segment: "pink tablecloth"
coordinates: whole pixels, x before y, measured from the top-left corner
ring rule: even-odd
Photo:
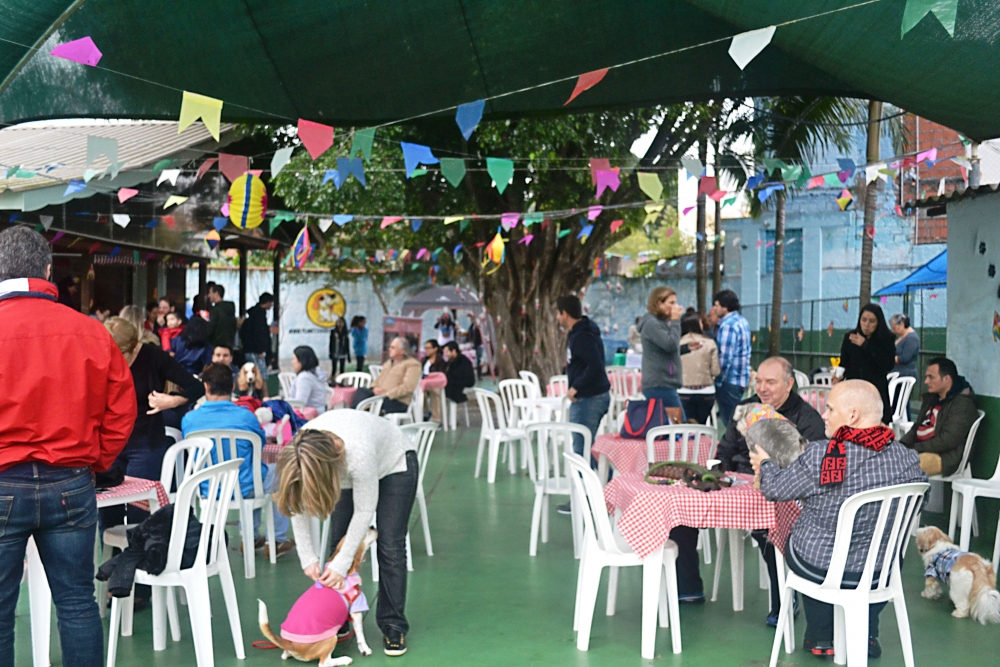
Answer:
[[[278,454],[283,445],[273,444],[265,444],[262,449],[262,458],[265,463],[270,465],[276,463]]]
[[[737,475],[744,483],[716,491],[704,492],[681,485],[655,485],[644,482],[642,473],[633,472],[619,475],[605,487],[604,491],[608,512],[622,511],[618,526],[627,542],[640,557],[645,557],[663,545],[674,527],[681,525],[700,528],[718,527],[748,530],[759,529],[775,530],[772,541],[783,548],[789,530],[800,512],[796,503],[774,503],[767,501],[761,493],[753,489],[751,475]]]
[[[607,458],[618,472],[645,472],[648,468],[646,439],[639,439],[623,438],[614,434],[602,434],[597,437],[591,449],[592,456],[597,460],[602,456]],[[670,460],[669,442],[665,437],[654,441],[654,449],[657,461]],[[708,442],[703,442],[699,449],[698,463],[704,466],[708,458],[711,448]]]
[[[341,404],[350,405],[353,399],[356,389],[355,387],[333,387],[333,391],[330,398],[328,409]]]
[[[98,500],[104,506],[114,505],[113,499],[125,498],[155,489],[160,508],[169,504],[169,496],[160,481],[125,476],[123,483],[104,491],[98,492]],[[141,509],[148,511],[150,506],[146,500],[130,503]]]

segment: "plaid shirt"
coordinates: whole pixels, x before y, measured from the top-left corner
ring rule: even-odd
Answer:
[[[919,468],[919,456],[895,440],[879,453],[847,441],[845,481],[840,484],[821,487],[819,483],[821,465],[829,440],[821,440],[809,444],[803,454],[784,470],[770,461],[765,461],[760,468],[761,490],[769,501],[801,500],[802,513],[792,529],[789,544],[799,559],[822,572],[828,569],[832,556],[840,507],[849,497],[868,490],[901,484],[927,481],[927,475]],[[845,573],[859,573],[863,570],[869,545],[875,530],[880,506],[874,503],[865,506],[857,513]]]
[[[747,320],[738,312],[733,312],[728,314],[720,321],[716,338],[721,371],[716,380],[716,385],[733,384],[744,388],[748,385],[750,376],[751,334]]]

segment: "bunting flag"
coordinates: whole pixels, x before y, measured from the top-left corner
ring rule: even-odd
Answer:
[[[293,265],[300,269],[303,268],[309,260],[312,253],[312,246],[310,242],[308,231],[308,225],[304,225],[298,234],[293,245],[291,256]]]
[[[158,225],[159,218],[154,217],[150,221],[146,223],[145,227],[148,228],[154,228]]]
[[[289,162],[294,151],[294,147],[286,147],[275,151],[275,153],[272,157],[270,165],[271,176],[272,178],[276,177]]]
[[[709,195],[709,199],[710,199],[716,202],[720,202],[726,195],[727,191],[720,189]]]
[[[81,180],[73,179],[68,183],[66,188],[63,194],[63,198],[79,192],[83,191],[87,187],[85,182]]]
[[[530,244],[534,237],[534,235],[532,234],[527,234],[518,241],[519,244],[527,245]]]
[[[112,216],[113,222],[123,228],[127,227],[130,222],[130,216],[126,214],[113,214]]]
[[[728,206],[733,204],[737,201],[738,197],[738,193],[732,193],[722,201],[722,206]]]
[[[603,210],[603,206],[598,205],[588,207],[588,214],[587,216],[588,220],[593,221],[600,215]]]
[[[570,96],[564,104],[566,106],[582,93],[596,85],[605,77],[610,68],[604,68],[581,74],[578,78],[575,86]]]
[[[49,54],[50,55],[93,67],[97,65],[102,57],[102,52],[98,49],[90,36],[87,36],[79,39],[57,45]]]
[[[219,153],[219,169],[227,179],[232,183],[249,170],[249,160],[247,156]]]
[[[415,258],[418,261],[428,254],[428,252],[427,248],[421,248],[418,252]]]
[[[109,160],[112,179],[118,176],[120,165],[118,158],[118,139],[93,136],[87,136],[87,167],[103,156]]]
[[[824,176],[814,176],[809,179],[807,186],[807,189],[812,189],[824,185],[825,181]]]
[[[466,175],[466,168],[465,161],[460,158],[440,158],[440,170],[442,175],[452,186],[457,188]]]
[[[179,169],[165,169],[160,172],[155,185],[158,186],[164,182],[169,182],[172,186],[176,186],[176,181],[180,174],[181,170]]]
[[[62,231],[58,231],[50,241],[51,244],[55,244],[58,241],[64,236],[65,236],[65,232]]]
[[[937,154],[938,150],[936,147],[928,150],[922,151],[917,154],[915,160],[917,164],[925,160],[932,163],[937,161]]]
[[[220,129],[221,113],[224,101],[194,93],[183,91],[182,101],[178,123],[178,134],[200,118],[212,137],[218,142],[220,138]]]
[[[326,170],[326,171],[320,185],[324,185],[331,180],[334,184],[338,191],[342,182],[341,178],[341,174],[339,170]]]
[[[48,215],[40,215],[39,220],[44,230],[48,231],[50,228],[54,220],[54,216]]]
[[[765,180],[767,176],[766,172],[762,172],[748,178],[746,185],[747,190],[754,190]]]
[[[901,39],[925,17],[928,13],[932,13],[951,37],[954,37],[954,32],[957,14],[958,0],[907,0],[903,13],[901,28]]]
[[[867,183],[871,183],[880,178],[884,181],[888,180],[885,171],[886,165],[884,162],[872,165],[867,165],[865,168],[865,178]]]
[[[589,224],[584,226],[579,233],[576,238],[581,239],[585,243],[587,239],[590,235],[593,229],[593,225]]]
[[[499,232],[498,232],[490,243],[486,246],[486,254],[488,259],[498,265],[502,263],[504,258],[505,247],[504,240]]]
[[[597,171],[602,169],[611,170],[610,160],[606,158],[590,158],[589,163],[592,181],[592,185],[597,186]]]
[[[229,221],[227,217],[213,217],[213,226],[215,230],[220,231],[227,225]]]
[[[364,165],[362,158],[337,158],[338,171],[341,183],[346,183],[348,177],[352,175],[360,182],[363,187],[367,188]]]
[[[456,112],[455,120],[464,138],[469,139],[481,120],[485,106],[485,100],[478,100],[470,103],[460,105]]]
[[[438,158],[434,156],[431,150],[428,146],[404,142],[399,142],[403,153],[406,175],[407,178],[411,178],[414,172],[420,164],[427,165],[440,163]]]
[[[273,239],[268,242],[268,244],[266,250],[271,251],[277,249],[279,244],[278,240],[274,239]]]
[[[213,251],[217,248],[221,241],[221,237],[219,231],[213,229],[206,234],[205,238],[205,242],[209,249]]]
[[[617,232],[623,224],[624,220],[618,219],[620,220],[615,220],[611,222],[610,226],[610,230],[612,234]]]
[[[838,173],[830,173],[823,176],[823,183],[828,186],[842,187],[845,181],[841,180]]]
[[[462,219],[459,224],[459,233],[464,233],[471,223],[472,222],[466,219]]]
[[[662,203],[657,204],[648,204],[644,206],[646,216],[643,224],[648,224],[651,222],[655,221],[663,210],[665,205]],[[687,209],[683,214],[687,215]]]
[[[728,51],[730,56],[740,69],[744,70],[747,65],[768,46],[772,39],[776,29],[775,25],[742,33],[733,37]]]
[[[370,162],[376,127],[359,130],[355,130],[353,134],[351,147],[349,153],[349,157],[356,157],[359,153]]]
[[[208,171],[212,166],[218,162],[218,158],[216,157],[205,159],[199,167],[196,174],[196,181],[201,179]]]
[[[463,246],[463,245],[464,244],[460,243],[455,246],[455,247],[452,253],[454,259],[458,260],[459,253]]]
[[[572,230],[570,229],[560,230],[557,236],[558,239],[561,239],[570,234]]]
[[[644,172],[637,172],[638,183],[641,190],[652,200],[659,200],[663,191],[663,185],[658,175],[654,173]]]
[[[94,178],[94,177],[107,171],[107,167],[102,169],[88,169],[83,172],[83,180],[87,183]],[[21,174],[21,170],[18,170],[14,177],[20,177]]]
[[[608,188],[616,192],[620,184],[619,175],[619,168],[607,169],[609,170],[602,169],[597,171],[596,198],[600,198],[604,191]]]
[[[337,214],[333,216],[333,222],[339,226],[342,227],[354,219],[354,215],[344,214]]]
[[[411,219],[410,222],[412,231],[417,232],[421,228],[423,221],[422,219]]]
[[[384,216],[380,224],[380,228],[384,229],[393,224],[402,220],[403,218],[400,216]]]
[[[704,176],[699,181],[698,195],[699,197],[703,194],[708,197],[713,194],[718,190],[717,185],[717,178],[713,176]]]
[[[486,157],[487,171],[493,180],[498,191],[501,195],[513,180],[514,164],[510,159]]]
[[[846,210],[846,209],[854,199],[851,193],[847,189],[843,189],[840,196],[836,200],[842,212]]]
[[[501,226],[505,232],[516,226],[520,218],[520,213],[503,213],[501,216]]]
[[[699,158],[683,156],[681,159],[682,166],[688,173],[690,177],[698,178],[704,173],[704,166]]]
[[[122,248],[118,246],[114,246],[109,254],[109,257],[114,257],[121,253]]]
[[[187,201],[189,197],[174,195],[170,195],[166,201],[163,208],[166,209],[172,206],[176,205],[180,205]]]
[[[88,251],[89,254],[93,254],[99,250],[101,246],[101,242],[96,242],[89,246]]]
[[[448,225],[457,222],[461,221],[465,218],[462,216],[450,216],[444,218],[443,223],[444,225]]]
[[[170,216],[162,216],[162,220],[169,228],[173,228],[175,225],[175,219],[172,215]]]
[[[299,118],[297,123],[298,137],[309,153],[312,159],[316,159],[332,146],[334,137],[334,128],[327,125]]]

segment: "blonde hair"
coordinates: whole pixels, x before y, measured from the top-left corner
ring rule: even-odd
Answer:
[[[676,295],[676,291],[670,287],[660,286],[653,289],[649,295],[647,302],[647,309],[649,313],[657,317],[663,317],[662,313],[660,309],[661,302],[670,297]]]
[[[127,305],[120,310],[118,317],[127,321],[134,327],[137,333],[138,340],[144,343],[150,343],[159,345],[160,341],[156,335],[145,329],[145,322],[146,320],[143,309],[135,305]]]
[[[281,513],[286,516],[305,515],[323,517],[331,514],[341,495],[341,476],[346,466],[343,442],[333,434],[315,429],[301,429],[289,444],[280,450],[277,463],[277,476],[279,487],[272,497]]]
[[[128,356],[134,351],[139,342],[139,338],[138,333],[132,323],[126,319],[121,317],[111,317],[105,321],[104,325],[111,335],[122,354]]]

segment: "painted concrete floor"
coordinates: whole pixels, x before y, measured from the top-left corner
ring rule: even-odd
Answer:
[[[550,542],[540,545],[537,558],[527,556],[533,491],[528,478],[500,472],[495,486],[474,478],[476,428],[456,434],[440,434],[435,444],[425,480],[435,555],[427,557],[417,514],[413,517],[414,572],[410,574],[407,613],[412,625],[407,656],[389,659],[380,652],[381,638],[371,613],[364,624],[369,643],[377,652],[371,657],[360,657],[353,639],[337,653],[355,656],[355,665],[405,664],[417,666],[572,665],[595,667],[649,664],[639,656],[641,568],[622,570],[617,616],[604,617],[604,585],[598,600],[589,653],[576,650],[572,622],[576,570],[568,518],[552,514]],[[670,651],[669,629],[658,630],[654,665],[715,666],[766,665],[774,632],[764,626],[768,592],[757,589],[757,561],[748,547],[744,612],[732,612],[727,559],[718,602],[681,608],[684,653],[675,657]],[[240,601],[247,660],[235,659],[219,586],[211,583],[216,664],[220,667],[283,665],[279,651],[252,649],[251,642],[262,638],[257,625],[257,597],[267,601],[275,627],[308,583],[292,553],[272,566],[259,557],[256,580],[243,580],[240,553],[229,551]],[[1000,629],[950,617],[951,602],[922,600],[922,569],[912,547],[905,568],[906,590],[917,665],[996,665],[1000,654]],[[124,667],[167,667],[195,665],[187,616],[181,607],[182,640],[157,653],[152,650],[150,611],[136,613],[134,637],[121,639],[117,663]],[[884,656],[871,664],[903,665],[892,608],[882,615]],[[17,618],[16,666],[31,666],[26,590],[22,589]],[[780,665],[820,665],[823,661],[800,651],[781,659]],[[53,630],[52,665],[61,665],[58,634]],[[364,582],[370,600],[375,601],[375,584]],[[711,566],[702,566],[707,587],[711,579]],[[231,529],[231,544],[237,544],[235,529]],[[805,623],[797,622],[799,641]],[[987,545],[973,544],[983,554]]]

